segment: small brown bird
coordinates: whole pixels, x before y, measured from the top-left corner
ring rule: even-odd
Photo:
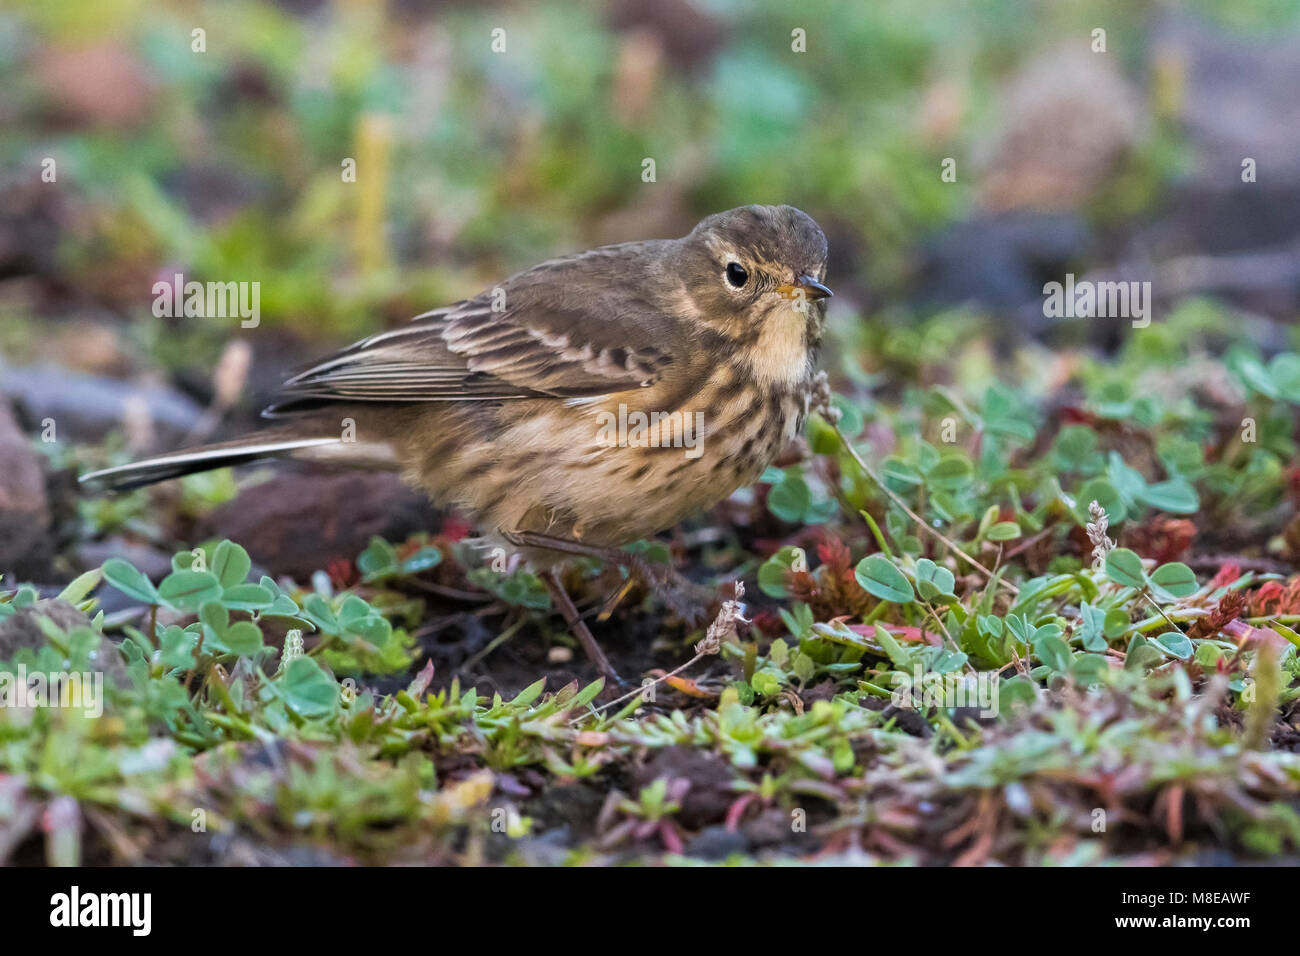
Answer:
[[[596,556],[648,575],[648,570],[619,546],[657,533],[752,482],[801,429],[809,404],[824,321],[826,238],[812,218],[794,207],[754,205],[709,216],[683,238],[618,244],[544,262],[468,300],[423,314],[404,327],[369,337],[292,376],[279,400],[262,414],[284,423],[237,441],[170,454],[82,476],[86,485],[121,490],[208,469],[271,457],[348,460],[386,458],[437,503],[461,509],[483,529],[538,559],[542,553]],[[614,674],[560,584],[554,564],[541,560],[544,579],[571,628],[602,673]]]

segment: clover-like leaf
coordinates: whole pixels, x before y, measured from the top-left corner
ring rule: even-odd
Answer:
[[[396,549],[380,536],[373,536],[365,550],[358,557],[356,563],[364,581],[371,582],[396,574],[400,571]]]
[[[898,603],[907,603],[915,600],[915,593],[910,582],[896,566],[887,558],[880,554],[873,554],[860,561],[855,569],[855,578],[862,587],[874,596],[882,600]]]
[[[1151,574],[1149,578],[1153,591],[1159,596],[1170,599],[1185,598],[1200,589],[1195,574],[1189,566],[1180,562],[1171,562],[1159,566]]]
[[[1124,587],[1145,588],[1148,582],[1139,556],[1128,548],[1115,548],[1106,553],[1105,572],[1108,579]]]
[[[952,572],[929,559],[917,560],[916,571],[916,590],[924,601],[943,599],[941,603],[951,603],[957,601],[954,592],[955,578]]]
[[[1187,660],[1191,658],[1194,652],[1193,642],[1182,631],[1172,631],[1163,633],[1155,638],[1153,643],[1168,654],[1181,660]]]
[[[244,583],[251,569],[251,560],[246,550],[241,546],[229,540],[223,540],[215,548],[209,569],[217,578],[223,588],[230,588]]]
[[[1015,521],[999,521],[990,526],[985,535],[986,539],[993,542],[1013,540],[1022,536],[1021,527]]]
[[[219,599],[223,591],[219,580],[213,573],[205,571],[179,570],[171,573],[159,584],[158,593],[162,600],[171,607],[180,610],[195,611],[205,602]]]
[[[1189,482],[1181,478],[1174,478],[1159,483],[1148,485],[1139,493],[1138,498],[1149,507],[1175,514],[1194,514],[1199,508],[1199,498],[1195,489]]]
[[[1068,645],[1060,637],[1049,634],[1035,640],[1034,645],[1034,651],[1039,660],[1055,672],[1064,673],[1069,670],[1072,657]]]
[[[109,558],[102,566],[104,580],[130,598],[150,604],[159,604],[162,600],[158,591],[149,579],[126,560],[119,558]]]
[[[228,627],[215,643],[216,649],[239,656],[254,657],[264,649],[263,636],[257,625],[249,621],[237,621]]]
[[[317,717],[333,713],[339,705],[339,685],[313,658],[304,656],[292,659],[274,683],[284,701],[292,710],[305,717]]]

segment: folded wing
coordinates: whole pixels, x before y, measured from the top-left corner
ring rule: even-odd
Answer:
[[[369,337],[296,374],[286,382],[283,396],[264,413],[271,417],[334,402],[427,402],[590,397],[653,385],[664,374],[680,344],[677,322],[654,303],[636,294],[637,283],[620,282],[618,257],[603,251],[543,265],[477,297],[417,317],[406,327]],[[638,257],[628,252],[627,260],[634,263]]]

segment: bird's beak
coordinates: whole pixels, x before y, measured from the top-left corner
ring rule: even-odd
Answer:
[[[793,299],[801,295],[814,301],[834,296],[832,290],[808,274],[801,274],[795,283],[778,286],[776,291],[784,297]]]

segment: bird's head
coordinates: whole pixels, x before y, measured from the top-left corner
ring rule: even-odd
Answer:
[[[824,311],[824,300],[833,294],[824,283],[828,241],[814,219],[795,207],[751,205],[712,215],[701,221],[681,242],[675,268],[684,282],[686,293],[708,323],[731,334],[758,333],[767,322],[795,319],[820,332]]]

